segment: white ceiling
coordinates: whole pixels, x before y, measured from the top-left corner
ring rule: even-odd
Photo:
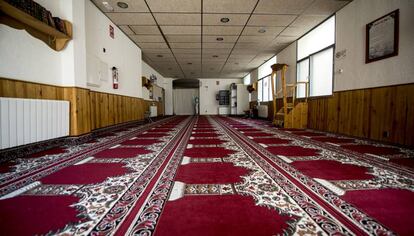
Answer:
[[[124,9],[117,6],[118,0],[92,0],[106,15],[142,49],[143,55],[143,60],[166,77],[185,78],[241,78],[290,44],[315,26],[347,4],[350,0],[119,0],[128,4],[128,8]],[[103,1],[108,3],[114,10],[109,10],[103,6]],[[222,23],[220,18],[229,18],[230,22]],[[259,33],[260,29],[264,29],[265,33]],[[223,38],[219,42],[217,38]]]

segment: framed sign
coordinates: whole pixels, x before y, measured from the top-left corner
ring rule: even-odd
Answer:
[[[399,9],[394,11],[382,17],[381,17],[366,25],[366,63],[368,63],[384,59],[390,57],[398,55],[399,29]]]
[[[109,33],[110,37],[114,39],[114,27],[111,25],[109,25]]]

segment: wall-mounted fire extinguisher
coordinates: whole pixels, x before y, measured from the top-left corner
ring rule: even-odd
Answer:
[[[118,89],[118,82],[119,84],[118,77],[118,69],[116,67],[112,67],[112,71],[113,85],[113,89]]]

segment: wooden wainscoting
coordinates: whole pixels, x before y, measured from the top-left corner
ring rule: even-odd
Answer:
[[[336,92],[330,97],[311,99],[309,101],[308,128],[365,138],[414,147],[414,83],[408,85],[390,86],[386,87]]]
[[[144,120],[144,112],[149,110],[149,106],[152,102],[139,98],[92,91],[88,89],[73,87],[62,87],[22,81],[0,78],[0,97],[10,97],[19,98],[40,99],[63,100],[70,101],[70,136],[77,136],[88,133],[96,129],[131,121],[140,120]],[[159,110],[163,112],[163,103],[159,102],[155,102]],[[161,116],[163,113],[159,113]]]

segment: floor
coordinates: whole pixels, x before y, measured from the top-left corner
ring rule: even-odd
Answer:
[[[142,126],[130,127],[107,133],[89,142],[74,146],[62,146],[12,161],[0,162],[0,231],[3,235],[66,234],[75,235],[291,235],[413,235],[414,189],[414,151],[368,141],[308,130],[276,129],[267,121],[215,116],[175,116]]]

